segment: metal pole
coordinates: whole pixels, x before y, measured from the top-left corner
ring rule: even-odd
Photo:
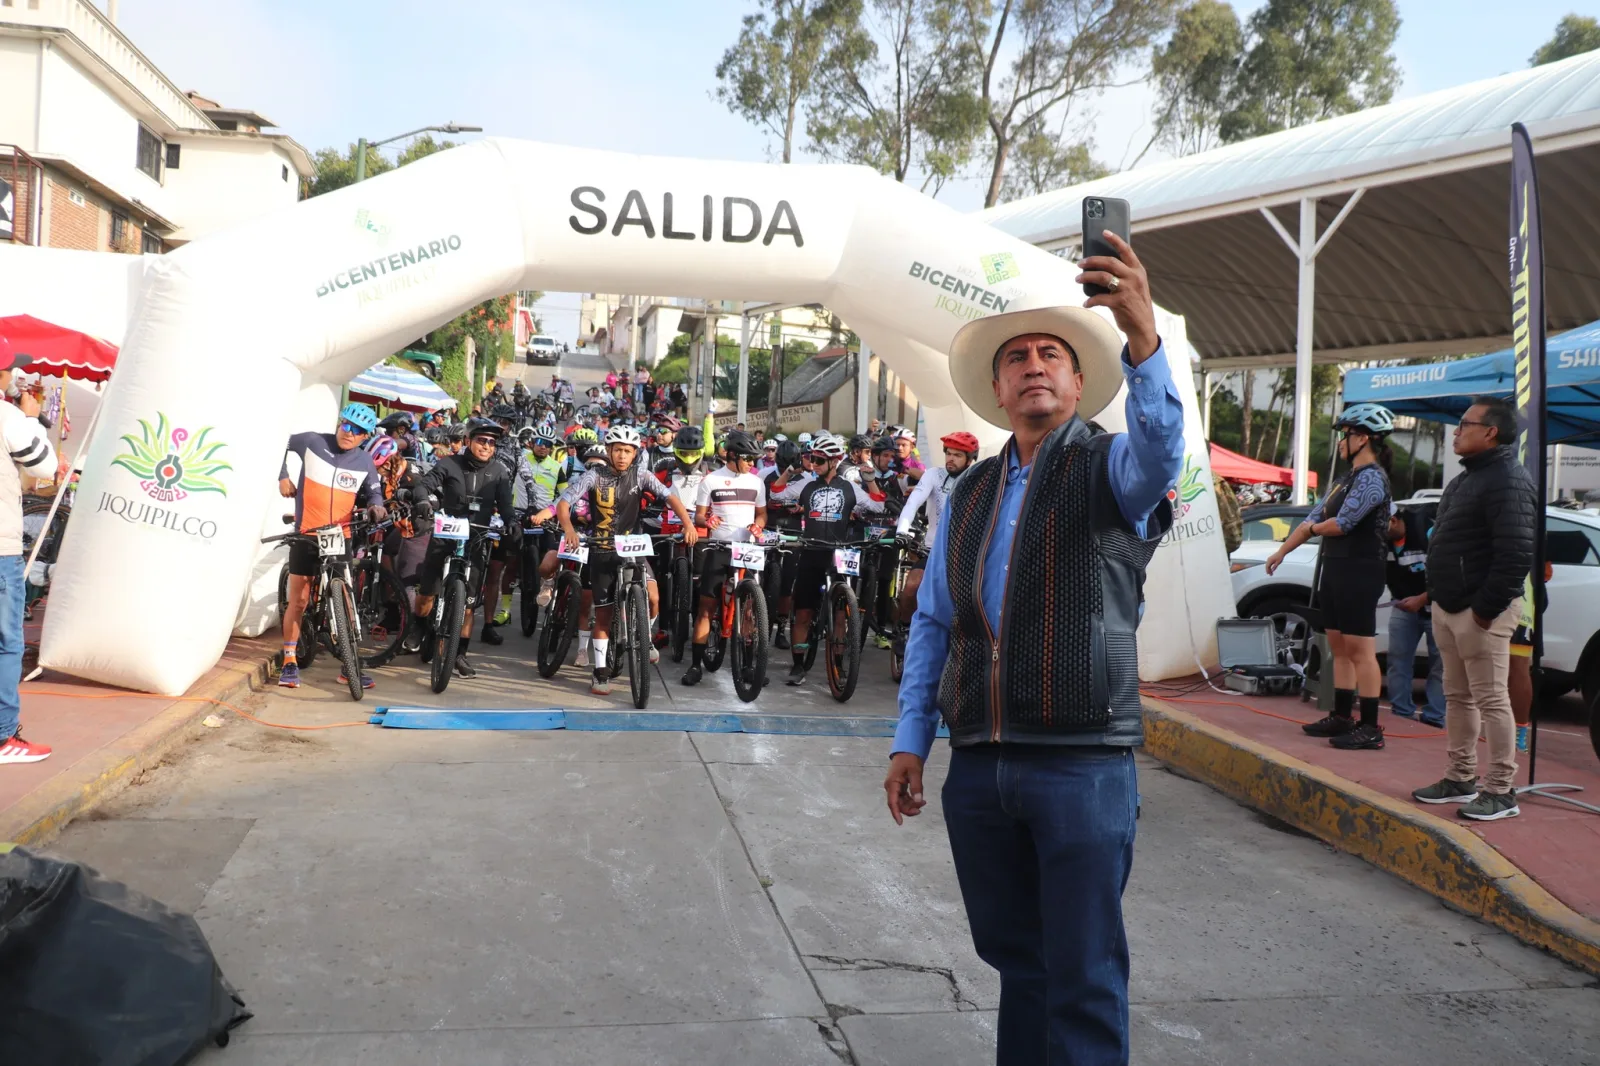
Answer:
[[[750,321],[745,312],[745,301],[739,301],[740,319],[740,344],[737,392],[736,423],[746,423],[748,410]]]
[[[856,421],[856,434],[865,434],[868,427],[868,391],[870,384],[871,349],[865,342],[860,341],[857,368],[855,423]]]
[[[1212,415],[1212,400],[1213,390],[1212,385],[1213,373],[1208,371],[1203,374],[1202,386],[1204,393],[1203,426],[1203,435],[1209,441],[1211,437]]]
[[[639,305],[640,297],[635,294],[632,298],[632,313],[627,371],[631,379],[636,369],[639,347],[640,324],[639,319]]]
[[[362,137],[358,138],[355,165],[355,182],[359,183],[365,180],[366,172],[367,139]]]
[[[1294,418],[1293,503],[1300,506],[1307,503],[1311,392],[1313,364],[1313,343],[1315,292],[1315,259],[1317,247],[1317,198],[1307,197],[1300,201],[1299,278]]]

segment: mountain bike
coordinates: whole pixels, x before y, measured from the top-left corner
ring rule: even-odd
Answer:
[[[894,527],[867,526],[865,539],[862,543],[862,563],[859,578],[851,583],[857,591],[863,623],[860,628],[859,639],[864,647],[867,639],[873,631],[889,639],[894,624],[885,617],[893,609],[895,588],[889,590],[889,603],[881,603],[879,597],[879,578],[884,554],[896,546]]]
[[[897,684],[903,679],[905,655],[911,625],[911,618],[899,619],[898,614],[898,605],[900,593],[905,586],[910,571],[922,567],[925,562],[925,554],[918,549],[908,548],[901,551],[894,572],[889,591],[891,603],[896,605],[896,619],[888,621],[880,631],[891,641],[890,656],[891,677]]]
[[[302,617],[297,660],[300,666],[307,667],[314,661],[320,640],[325,639],[341,662],[351,698],[359,702],[363,697],[362,664],[358,649],[360,617],[353,592],[351,539],[343,526],[335,524],[304,533],[294,532],[263,538],[262,543],[299,542],[315,546],[319,556],[319,572],[311,584],[309,602]]]
[[[681,534],[661,534],[661,538],[670,537],[672,542],[669,564],[658,578],[663,630],[668,634],[673,662],[681,662],[689,642],[694,618],[695,600],[694,580],[689,548],[683,544]]]
[[[544,617],[537,644],[537,670],[542,678],[552,678],[565,663],[573,641],[580,629],[582,601],[582,567],[587,564],[588,550],[581,537],[577,551],[569,552],[564,543],[558,546],[558,569],[553,578],[550,600],[543,610]]]
[[[803,550],[832,552],[821,606],[812,622],[805,664],[808,670],[814,663],[819,647],[827,646],[824,661],[830,692],[837,702],[846,702],[851,698],[858,682],[861,646],[860,632],[862,625],[859,604],[851,581],[860,577],[862,552],[860,546],[835,544],[779,533],[782,542]]]
[[[531,637],[537,628],[540,612],[537,597],[540,586],[539,567],[542,559],[546,528],[525,522],[521,544],[518,582],[519,588],[519,606],[521,631],[525,637]]]
[[[433,538],[453,544],[453,552],[446,560],[434,606],[432,639],[424,648],[424,655],[430,660],[432,692],[441,693],[446,689],[453,674],[463,627],[469,612],[475,610],[481,597],[481,588],[488,569],[490,552],[499,539],[500,522],[498,514],[489,524],[473,523],[469,518],[435,515]]]
[[[608,667],[610,678],[616,678],[626,664],[634,707],[644,709],[649,697],[650,639],[646,560],[655,553],[650,535],[619,535],[614,538],[614,549],[618,557],[617,595],[611,628],[611,657]]]
[[[766,547],[757,543],[725,543],[709,542],[706,551],[727,550],[730,556],[726,580],[716,589],[703,667],[709,672],[720,666],[725,653],[730,655],[735,692],[743,702],[752,702],[765,686],[768,655],[768,617],[765,596],[757,578],[766,565]]]
[[[354,597],[358,657],[367,668],[377,668],[388,664],[399,654],[409,634],[411,613],[403,584],[391,568],[384,565],[384,536],[405,513],[405,504],[391,503],[390,516],[380,523],[367,523],[353,517],[349,542],[354,545],[350,587]],[[287,605],[288,567],[285,562],[279,574],[278,603],[281,618]],[[308,666],[318,650],[314,643],[302,639],[298,661],[301,666]],[[337,649],[330,646],[330,651],[337,655]],[[294,519],[285,515],[286,523]]]

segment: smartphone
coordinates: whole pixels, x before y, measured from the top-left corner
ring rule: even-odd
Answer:
[[[1109,197],[1084,197],[1081,204],[1082,259],[1094,256],[1108,256],[1119,259],[1119,253],[1103,236],[1103,231],[1110,230],[1125,241],[1129,241],[1130,209],[1128,200]],[[1110,292],[1105,286],[1086,282],[1083,286],[1086,295],[1093,296]]]

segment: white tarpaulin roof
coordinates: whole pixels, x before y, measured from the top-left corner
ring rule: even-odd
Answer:
[[[989,209],[979,217],[1013,236],[1053,249],[1073,247],[1079,240],[1081,198],[1096,194],[1129,199],[1140,256],[1150,268],[1155,298],[1188,319],[1190,341],[1204,357],[1277,355],[1295,350],[1296,260],[1258,210],[1273,207],[1291,234],[1298,232],[1296,203],[1303,197],[1318,197],[1319,233],[1358,187],[1369,190],[1318,257],[1316,348],[1354,358],[1375,357],[1383,347],[1402,355],[1498,348],[1510,326],[1506,257],[1509,138],[1513,121],[1528,125],[1538,157],[1545,227],[1547,307],[1552,331],[1577,326],[1600,314],[1600,212],[1593,193],[1600,170],[1600,51],[1141,168]]]

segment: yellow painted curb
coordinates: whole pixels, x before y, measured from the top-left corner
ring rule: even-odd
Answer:
[[[1592,973],[1600,974],[1600,923],[1573,911],[1479,837],[1461,826],[1210,723],[1148,696],[1143,701],[1147,753],[1250,805],[1392,873],[1452,905]]]
[[[217,709],[211,703],[193,701],[194,696],[234,703],[267,678],[273,658],[264,656],[259,662],[237,664],[226,669],[211,682],[195,687],[184,702],[177,702],[60,775],[42,784],[0,815],[0,840],[22,845],[39,846],[52,840],[70,821],[90,811],[116,794],[140,773],[158,764],[165,756],[196,733],[203,718]]]

